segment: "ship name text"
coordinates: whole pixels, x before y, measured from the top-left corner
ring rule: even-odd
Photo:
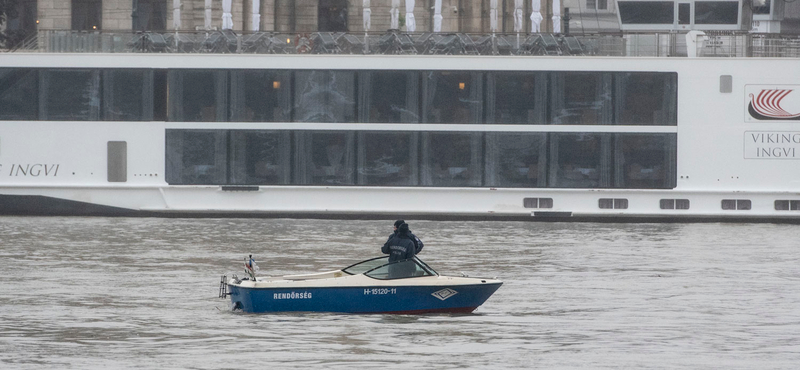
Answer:
[[[744,140],[745,159],[800,159],[800,132],[763,132],[747,131]]]
[[[41,164],[38,163],[34,164],[11,164],[8,176],[15,177],[23,176],[24,177],[55,177],[57,176],[60,164]]]

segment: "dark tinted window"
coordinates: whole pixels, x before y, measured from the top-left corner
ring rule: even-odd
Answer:
[[[687,3],[679,3],[678,6],[679,7],[678,24],[685,25],[690,24],[691,19],[690,8],[691,4]]]
[[[356,122],[355,109],[356,105],[355,88],[355,73],[351,71],[296,71],[295,76],[294,122]]]
[[[291,75],[289,71],[266,70],[240,70],[232,72],[231,91],[231,121],[238,122],[290,122],[291,92]]]
[[[738,23],[738,16],[739,6],[737,2],[717,2],[697,1],[695,4],[695,24],[732,24],[734,25]]]
[[[552,138],[554,147],[551,151],[555,157],[551,160],[552,165],[549,178],[551,187],[568,188],[596,188],[601,186],[601,180],[608,175],[604,176],[601,169],[602,151],[601,134],[581,134],[553,134]]]
[[[104,120],[113,121],[148,121],[153,119],[153,79],[151,70],[139,70],[128,69],[124,70],[103,70],[103,76],[104,90],[103,101]]]
[[[546,98],[546,75],[542,73],[528,72],[498,72],[487,75],[487,94],[486,99],[487,123],[516,124],[544,124],[543,120]]]
[[[423,73],[423,96],[426,123],[450,123],[465,124],[482,122],[482,86],[481,73],[473,72],[432,71]]]
[[[555,124],[579,124],[588,125],[611,124],[613,119],[611,94],[609,92],[613,90],[612,85],[612,73],[593,73],[565,72],[565,73],[551,73],[551,121]]]
[[[771,0],[766,0],[762,6],[754,6],[752,7],[753,11],[753,14],[766,15],[770,14],[771,8]]]
[[[675,174],[676,162],[675,148],[676,138],[674,134],[616,134],[616,148],[614,160],[614,165],[616,172],[615,187],[624,188],[674,188],[676,184]]]
[[[44,94],[43,104],[41,112],[41,118],[47,120],[100,120],[100,75],[99,70],[78,69],[64,69],[62,70],[48,70],[43,72],[41,84],[43,88],[40,93]]]
[[[150,31],[164,31],[166,28],[166,11],[167,1],[161,0],[139,0],[133,2],[137,7],[134,11],[133,27],[135,30]],[[171,1],[169,5],[173,5]]]
[[[286,131],[263,131],[237,130],[231,132],[231,142],[230,179],[228,183],[239,185],[260,185],[289,184],[291,170],[290,165],[290,133]]]
[[[6,27],[5,33],[8,38],[6,46],[11,47],[22,41],[28,36],[36,32],[37,26],[36,22],[37,14],[37,0],[17,0],[15,11],[7,10]]]
[[[615,112],[617,116],[616,120],[617,124],[630,125],[677,125],[677,73],[619,73],[615,75],[617,96],[615,100]]]
[[[72,13],[72,30],[100,30],[102,25],[102,0],[72,0],[71,15]]]
[[[228,132],[223,130],[166,130],[166,179],[169,184],[226,184],[227,160],[227,140]]]
[[[486,133],[486,186],[505,187],[546,187],[546,134],[542,133]]]
[[[438,132],[436,133],[422,133],[422,154],[421,185],[432,186],[480,186],[482,177],[482,133],[462,133]]]
[[[346,0],[320,0],[318,10],[318,30],[321,32],[347,32],[347,18],[348,12]]]
[[[170,70],[169,75],[169,98],[170,106],[169,113],[171,121],[208,122],[221,122],[227,120],[228,107],[227,100],[228,96],[227,79],[228,72],[219,70]]]
[[[622,24],[673,24],[674,20],[674,2],[670,1],[651,2],[621,1],[618,4]]]
[[[355,183],[355,133],[346,131],[332,131],[328,132],[318,131],[295,132],[296,140],[295,144],[296,162],[296,184],[345,185],[351,185]]]
[[[419,134],[415,132],[363,132],[358,134],[359,140],[358,167],[357,180],[360,185],[382,185],[386,186],[397,185],[418,185],[418,144]]]
[[[370,71],[360,73],[359,77],[364,87],[360,92],[362,94],[360,102],[364,104],[364,108],[360,122],[382,123],[419,122],[419,73],[404,71]]]
[[[38,96],[39,78],[38,80],[39,71],[31,69],[18,69],[4,68],[0,70],[0,120],[33,120],[37,119],[38,105],[39,101]]]

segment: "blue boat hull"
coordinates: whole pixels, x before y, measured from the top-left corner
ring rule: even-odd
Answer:
[[[228,286],[232,304],[243,311],[256,313],[265,312],[289,312],[293,311],[308,312],[377,313],[409,314],[432,313],[469,313],[485,302],[503,283],[481,283],[468,285],[444,286],[397,286],[296,288],[292,289],[280,288],[251,288],[232,285]]]

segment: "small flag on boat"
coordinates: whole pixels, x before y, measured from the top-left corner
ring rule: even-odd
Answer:
[[[255,275],[259,268],[254,260],[250,254],[249,259],[245,259],[245,273],[249,275],[252,280],[255,280]]]

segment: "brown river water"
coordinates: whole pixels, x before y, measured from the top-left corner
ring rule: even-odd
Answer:
[[[392,221],[297,220],[289,219],[204,219],[0,217],[0,369],[243,368],[405,369],[410,368],[677,369],[794,369],[800,364],[800,246],[797,226],[765,224],[655,224],[407,221],[426,246],[419,256],[442,275],[496,276],[506,283],[482,306],[470,315],[353,315],[320,313],[248,314],[230,311],[230,301],[217,298],[221,274],[239,273],[242,259],[252,253],[266,276],[334,270],[377,255],[391,229]]]

